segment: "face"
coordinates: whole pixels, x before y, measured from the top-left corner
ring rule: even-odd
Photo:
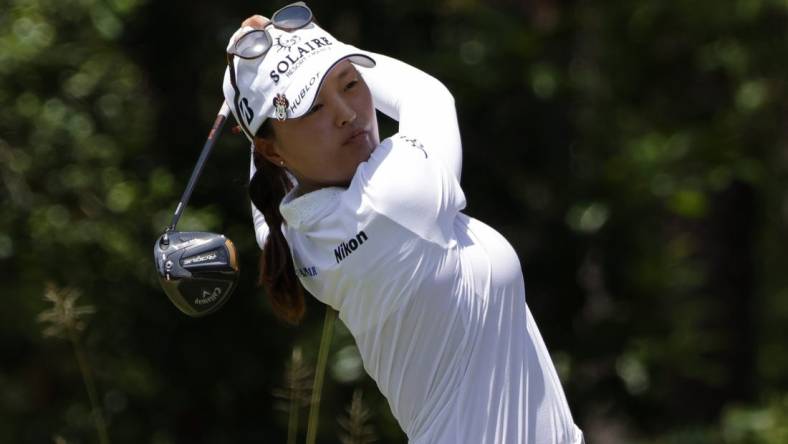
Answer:
[[[367,160],[379,142],[378,127],[370,91],[363,79],[349,60],[344,60],[335,66],[326,76],[320,91],[311,109],[302,117],[283,121],[273,120],[274,136],[269,139],[255,138],[256,149],[275,165],[283,164],[298,180],[301,193],[329,186],[347,186],[360,163]]]

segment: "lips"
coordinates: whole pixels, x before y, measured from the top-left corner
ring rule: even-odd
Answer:
[[[364,139],[368,133],[368,131],[364,129],[358,129],[353,131],[349,137],[343,142],[343,145],[345,145],[353,143],[360,141]]]

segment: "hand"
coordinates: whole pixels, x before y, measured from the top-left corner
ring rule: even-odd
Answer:
[[[270,21],[269,19],[263,16],[259,15],[254,15],[249,17],[242,22],[241,27],[248,26],[258,29],[263,29]]]
[[[263,16],[259,15],[253,15],[244,20],[241,25],[230,38],[228,45],[227,50],[230,51],[237,39],[241,37],[245,32],[244,28],[249,27],[256,29],[262,29],[271,22],[269,19]]]

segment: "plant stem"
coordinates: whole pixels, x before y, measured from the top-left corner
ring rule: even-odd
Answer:
[[[288,423],[288,444],[296,444],[298,429],[299,416],[301,404],[301,395],[299,392],[299,387],[296,386],[297,382],[296,380],[300,362],[297,362],[296,356],[296,349],[294,349],[291,360],[291,365],[289,379],[288,383],[290,392],[289,420]]]
[[[328,354],[333,333],[334,323],[336,318],[337,312],[327,305],[317,363],[307,428],[307,433],[306,444],[314,444],[316,437],[320,403],[323,382],[328,358]]]
[[[296,444],[297,434],[298,430],[299,410],[298,401],[294,396],[290,400],[290,406],[289,417],[288,437],[287,444]]]
[[[109,444],[109,439],[106,424],[103,417],[95,384],[90,367],[88,363],[84,352],[79,342],[76,332],[70,330],[69,334],[83,379],[92,408],[92,414],[99,439],[100,444]]]

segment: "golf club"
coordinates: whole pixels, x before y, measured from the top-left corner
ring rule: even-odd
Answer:
[[[179,310],[192,317],[199,317],[212,313],[220,308],[227,300],[237,284],[239,269],[236,249],[232,241],[221,234],[205,232],[176,232],[176,226],[187,204],[196,183],[200,176],[212,149],[229,115],[229,107],[224,102],[211,129],[185,190],[177,206],[171,223],[154,244],[154,261],[161,285],[168,297]]]

